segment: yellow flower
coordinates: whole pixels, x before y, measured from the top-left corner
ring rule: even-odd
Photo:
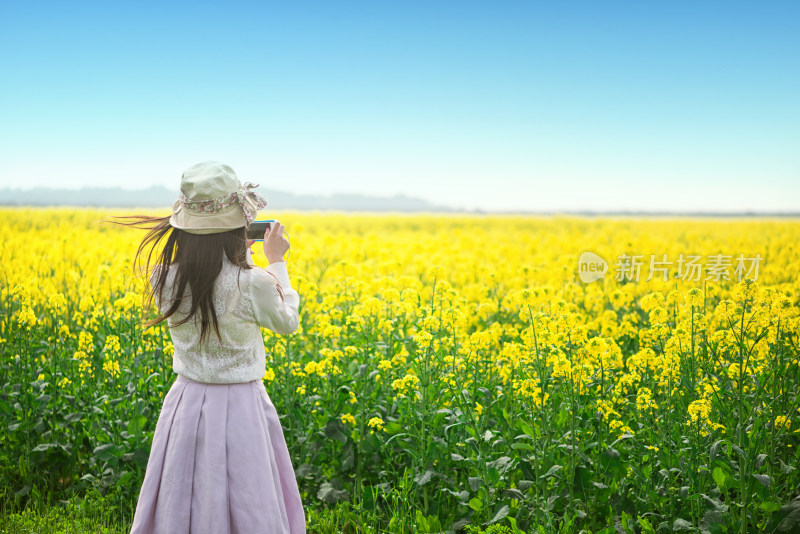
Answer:
[[[610,422],[609,427],[611,431],[616,433],[617,437],[619,438],[627,434],[634,434],[633,430],[629,426],[624,424],[621,420],[614,420]]]
[[[774,421],[774,426],[776,430],[783,428],[787,430],[791,427],[792,421],[791,419],[781,415],[776,417]]]
[[[120,367],[118,362],[110,359],[106,359],[103,363],[103,369],[110,375],[114,378],[118,377],[120,374]]]
[[[95,307],[95,303],[91,295],[85,295],[79,300],[79,304],[78,308],[80,312],[85,313],[91,311]]]
[[[372,434],[375,430],[379,430],[377,431],[383,430],[384,426],[384,421],[379,417],[372,417],[368,422],[368,427],[375,429],[371,431]]]
[[[273,382],[275,378],[275,373],[273,369],[271,368],[266,368],[263,380],[269,383]]]
[[[632,432],[649,433],[649,419],[662,411],[659,426],[681,425],[681,430],[695,440],[697,433],[727,432],[713,420],[717,399],[741,387],[744,395],[755,395],[765,376],[793,376],[790,371],[800,363],[798,354],[775,358],[775,348],[800,329],[799,284],[792,253],[800,240],[800,226],[794,221],[769,221],[767,224],[712,222],[702,220],[641,221],[641,224],[578,217],[293,214],[294,233],[307,256],[293,275],[302,300],[304,326],[292,338],[261,329],[265,347],[271,352],[263,383],[290,390],[294,383],[296,400],[324,420],[323,413],[336,408],[325,403],[340,398],[339,417],[349,427],[384,435],[413,423],[414,411],[403,406],[422,397],[420,377],[410,368],[425,369],[434,407],[457,410],[460,392],[482,390],[505,396],[509,415],[524,413],[529,421],[556,399],[559,412],[564,393],[574,393],[579,413],[596,412],[614,436]],[[167,322],[145,329],[136,326],[154,316],[155,308],[141,314],[139,301],[148,285],[147,277],[133,272],[132,255],[143,236],[127,228],[96,224],[98,213],[88,210],[0,209],[0,237],[3,241],[3,283],[0,292],[6,314],[0,314],[5,373],[17,384],[26,370],[65,392],[80,389],[90,397],[107,398],[110,406],[118,396],[112,389],[136,376],[160,374],[149,382],[157,388],[168,377],[160,376],[165,362],[175,356]],[[689,264],[681,264],[682,279],[674,275],[666,284],[657,274],[645,285],[649,253],[669,253],[670,275],[679,274],[678,251],[704,251],[732,257],[730,281],[694,278]],[[625,254],[641,260],[640,282],[617,280],[610,273],[602,283],[577,284],[573,253],[588,241],[600,247],[596,252],[614,265],[613,257]],[[714,354],[688,379],[695,385],[687,412],[660,410],[676,403],[687,378],[681,375],[694,348],[695,354]],[[753,398],[773,433],[795,432],[800,410],[770,413],[768,398]],[[494,413],[488,397],[471,398],[465,409],[480,421]],[[761,264],[762,286],[739,284],[736,279],[757,277],[758,271],[745,256],[769,256],[770,267]],[[398,398],[397,423],[372,418],[373,405],[389,407]],[[53,220],[64,226],[51,240],[37,239]],[[644,439],[641,455],[659,455],[655,442]],[[797,385],[792,379],[776,394],[790,394]],[[739,348],[743,343],[752,352],[749,358],[740,359]],[[558,424],[552,430],[560,435],[568,431],[568,422]],[[345,383],[354,390],[337,398],[337,391]],[[267,259],[257,249],[255,259],[258,264]],[[593,440],[585,429],[575,437]],[[708,266],[710,256],[694,267]],[[499,417],[500,427],[511,423]]]
[[[392,386],[395,390],[398,397],[402,398],[409,394],[417,388],[420,382],[413,369],[409,369],[406,374],[402,379],[397,379],[392,382]]]
[[[30,306],[24,306],[18,315],[17,320],[19,327],[25,327],[27,331],[37,324],[37,318],[35,314]]]
[[[709,416],[711,409],[710,402],[706,399],[700,399],[691,403],[688,408],[688,412],[690,417],[690,421],[694,423],[700,422],[701,423],[708,421]]]
[[[115,335],[110,335],[106,338],[104,350],[107,356],[110,355],[115,356],[121,354],[121,347],[119,337]]]
[[[67,300],[62,293],[56,293],[51,295],[48,301],[49,305],[55,313],[59,312],[65,308],[67,304]]]
[[[542,391],[537,380],[533,379],[512,379],[512,387],[515,393],[523,397],[532,402],[534,406],[540,407],[549,399],[549,394],[542,395]],[[455,387],[455,383],[454,381],[450,384]]]
[[[304,373],[307,375],[312,375],[316,373],[317,365],[318,364],[314,361],[310,361],[305,365],[304,369]]]
[[[433,264],[435,265],[430,266],[427,272],[427,277],[431,279],[435,279],[440,278],[444,270],[442,266],[438,264]]]
[[[91,363],[85,358],[85,354],[79,351],[80,352],[76,352],[76,356],[79,360],[78,369],[79,373],[83,376],[93,376],[93,369]],[[78,357],[79,354],[83,354],[83,358]]]
[[[433,340],[433,336],[429,331],[422,330],[414,334],[413,338],[415,342],[420,348],[424,348],[430,345],[431,341]]]
[[[689,305],[693,307],[702,307],[704,298],[704,296],[701,290],[697,288],[691,288],[687,294],[688,298]]]
[[[597,407],[598,412],[601,413],[604,419],[610,419],[614,416],[620,417],[620,415],[614,408],[614,404],[611,400],[600,399],[596,401]]]
[[[91,333],[84,331],[80,331],[78,337],[78,350],[84,353],[88,354],[92,352],[94,347],[93,337]]]
[[[643,387],[638,390],[636,401],[636,405],[637,411],[642,412],[650,412],[658,407],[656,403],[652,399],[652,393],[650,389],[645,387]]]

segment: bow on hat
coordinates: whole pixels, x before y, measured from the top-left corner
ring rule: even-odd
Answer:
[[[258,210],[266,206],[267,202],[263,196],[251,189],[258,187],[258,184],[254,184],[250,182],[247,182],[234,193],[244,212],[247,223],[247,227],[254,219]]]

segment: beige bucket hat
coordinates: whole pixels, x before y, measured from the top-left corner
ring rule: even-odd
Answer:
[[[267,201],[259,193],[250,190],[259,186],[248,182],[242,185],[232,168],[227,165],[214,161],[207,161],[193,165],[184,172],[181,179],[180,195],[173,205],[173,213],[170,219],[171,226],[195,234],[206,234],[219,233],[247,226],[256,218],[257,211],[267,205]]]

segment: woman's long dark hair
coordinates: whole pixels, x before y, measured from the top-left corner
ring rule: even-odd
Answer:
[[[172,299],[169,308],[156,318],[147,322],[144,326],[148,327],[162,322],[177,312],[186,293],[187,285],[191,299],[191,307],[187,316],[172,325],[179,326],[191,320],[199,311],[201,324],[200,342],[204,341],[212,327],[221,340],[221,336],[213,299],[214,283],[222,268],[223,252],[234,265],[242,269],[251,268],[247,260],[248,246],[244,227],[220,233],[208,234],[194,234],[172,227],[169,222],[170,217],[137,216],[117,216],[110,222],[148,231],[139,246],[133,263],[134,269],[144,273],[148,280],[145,306],[150,307],[157,294],[159,302],[164,302],[165,288],[170,265],[176,265],[177,272],[172,291],[168,298]],[[154,272],[156,276],[152,285],[148,282]],[[166,241],[158,253],[157,249],[166,237]],[[157,262],[152,262],[155,253]]]

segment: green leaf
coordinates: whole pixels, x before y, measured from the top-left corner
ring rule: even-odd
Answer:
[[[756,469],[760,469],[764,464],[768,457],[766,454],[759,454],[756,459]]]
[[[84,415],[80,412],[77,412],[69,414],[68,415],[64,417],[67,422],[72,423],[79,421],[83,416]]]
[[[451,424],[445,426],[444,431],[445,436],[447,435],[448,431],[452,428],[459,426],[464,425],[464,422],[459,422]]]
[[[448,493],[458,498],[461,503],[465,503],[470,493],[465,490],[459,492],[452,490],[449,488],[442,488],[442,492]]]
[[[340,420],[336,418],[331,418],[326,425],[324,432],[327,437],[333,440],[339,441],[343,443],[347,441],[347,436],[343,433],[341,428],[342,424]]]
[[[609,448],[612,448],[619,443],[625,440],[634,438],[635,437],[631,434],[624,434],[621,436],[609,445]]]
[[[519,489],[513,488],[507,488],[502,490],[503,495],[522,501],[526,498],[524,493],[522,493]]]
[[[355,464],[355,456],[354,445],[352,441],[348,441],[343,447],[342,456],[342,471],[345,472],[352,470]]]
[[[539,478],[541,479],[545,479],[556,475],[556,473],[562,469],[562,465],[553,465],[545,474],[540,476]]]
[[[498,469],[494,467],[489,467],[487,474],[487,478],[490,486],[495,486],[499,482],[501,477]]]
[[[338,490],[329,482],[324,482],[321,486],[317,494],[317,498],[327,503],[332,504],[338,501],[343,500],[348,498],[349,492],[345,490]]]
[[[98,460],[105,461],[109,461],[115,457],[115,453],[114,444],[109,443],[96,447],[93,451],[93,453]]]
[[[722,512],[727,512],[729,506],[705,494],[701,494],[701,496],[705,501],[712,509],[713,511]]]
[[[672,526],[672,531],[694,530],[694,529],[691,523],[683,519],[677,518],[674,522]]]
[[[424,472],[425,473],[420,474],[415,477],[415,481],[419,487],[423,486],[428,483],[432,479],[433,471],[429,469]]]
[[[770,477],[767,475],[755,474],[751,475],[760,483],[765,487],[768,488],[770,487],[771,481]]]
[[[140,434],[144,428],[147,422],[147,418],[143,415],[138,415],[132,417],[128,423],[127,430],[129,434],[135,435]]]
[[[711,446],[710,450],[710,454],[709,463],[713,463],[715,459],[718,452],[720,445],[725,441],[723,440],[718,440]]]
[[[715,467],[712,472],[712,476],[715,482],[721,491],[724,491],[725,487],[725,484],[727,477],[724,471],[719,467]]]
[[[520,418],[517,422],[516,427],[525,434],[530,437],[534,437],[535,434],[533,428],[527,423]]]
[[[475,477],[469,477],[468,480],[469,485],[472,491],[477,491],[479,487],[483,484],[483,480],[481,478]]]
[[[508,515],[509,511],[509,505],[503,505],[494,516],[487,524],[491,525],[500,521]]]
[[[800,523],[800,501],[793,501],[788,504],[781,507],[780,512],[786,512],[786,514],[776,527],[777,530],[781,532],[792,532]]]
[[[517,484],[520,490],[525,491],[527,490],[535,484],[533,480],[522,479],[524,480],[520,480]]]
[[[511,448],[515,450],[523,450],[530,451],[535,450],[533,446],[527,443],[523,442],[512,443]]]
[[[701,531],[705,534],[720,534],[728,530],[721,530],[728,520],[729,514],[714,510],[710,510],[705,513],[701,522]]]
[[[781,509],[781,504],[772,502],[763,502],[759,504],[759,508],[766,512],[770,513],[775,512]]]
[[[311,464],[307,463],[303,463],[297,468],[295,472],[297,478],[310,478],[313,472],[313,468]]]
[[[505,473],[511,465],[512,461],[510,457],[506,456],[503,456],[487,463],[487,467],[494,467],[500,470],[501,473]]]
[[[396,434],[401,431],[403,427],[402,426],[399,422],[395,421],[391,421],[386,425],[385,430],[386,433],[392,435]]]
[[[782,473],[787,475],[797,470],[797,468],[793,466],[785,464],[782,460],[780,461],[781,469]]]
[[[477,512],[480,512],[483,507],[482,501],[478,498],[474,498],[469,501],[469,504],[470,508],[471,508]]]

